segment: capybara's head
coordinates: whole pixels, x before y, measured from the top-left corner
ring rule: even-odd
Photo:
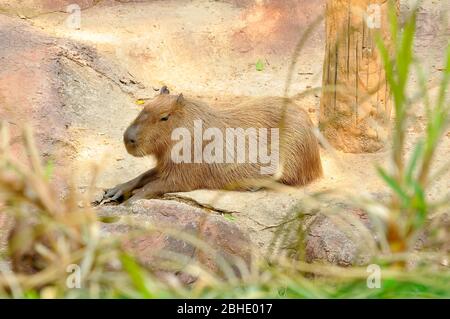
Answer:
[[[180,110],[185,102],[182,94],[176,95],[171,95],[168,89],[164,85],[161,89],[159,94],[145,105],[144,108],[133,122],[127,129],[124,134],[124,141],[127,151],[134,156],[141,157],[146,155],[159,154],[169,147],[171,139],[172,130],[179,126],[181,114]]]

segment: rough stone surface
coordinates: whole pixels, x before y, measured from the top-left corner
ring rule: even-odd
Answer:
[[[184,281],[188,283],[196,278],[182,271],[189,265],[197,263],[207,270],[217,274],[224,275],[221,260],[230,266],[234,275],[240,275],[238,265],[250,263],[252,249],[249,237],[234,223],[214,212],[206,212],[205,210],[175,201],[153,199],[136,201],[130,208],[122,206],[103,206],[98,208],[99,215],[105,217],[121,217],[121,219],[111,223],[103,223],[102,228],[105,234],[126,234],[123,244],[125,249],[135,256],[141,264],[156,271],[174,273]],[[191,242],[189,238],[199,238],[200,244]],[[150,227],[151,231],[140,230],[140,226]],[[203,245],[209,247],[203,250]]]
[[[0,15],[0,89],[0,118],[10,123],[12,151],[19,158],[23,155],[20,145],[21,128],[24,123],[32,126],[38,148],[44,161],[53,161],[55,168],[55,174],[61,173],[70,176],[72,166],[76,166],[81,159],[92,158],[92,149],[96,150],[97,159],[101,160],[101,150],[117,149],[123,152],[119,158],[124,159],[126,152],[121,143],[121,136],[125,127],[140,110],[134,103],[134,95],[143,90],[144,86],[125,70],[115,63],[99,55],[94,48],[73,41],[58,39],[47,35],[29,26],[26,22]],[[110,124],[109,113],[123,118],[123,127],[117,127]],[[116,166],[126,163],[126,159],[119,164],[115,157],[108,165]],[[104,139],[100,146],[92,140],[99,137]],[[86,185],[88,181],[77,181],[77,184]],[[76,172],[87,168],[73,167]],[[84,142],[89,148],[80,146],[80,141]]]
[[[297,206],[301,205],[301,199],[291,194],[266,191],[249,192],[227,191],[200,190],[190,192],[169,194],[167,198],[175,197],[179,199],[184,199],[208,207],[210,207],[217,211],[222,211],[231,213],[237,224],[246,230],[252,241],[261,251],[265,252],[274,236],[277,226],[284,222],[287,217],[296,210]]]
[[[370,231],[370,225],[367,215],[359,209],[349,208],[338,202],[331,200],[324,201],[311,211],[306,203],[306,193],[302,194],[301,192],[294,194],[266,191],[248,192],[236,192],[199,190],[193,192],[169,194],[168,198],[173,196],[179,199],[187,199],[219,211],[231,212],[236,222],[250,237],[255,246],[264,254],[270,256],[277,254],[288,254],[297,257],[305,258],[308,262],[328,262],[345,266],[353,264],[362,264],[368,261],[374,249],[375,240]],[[299,228],[306,234],[304,245],[298,243]],[[301,212],[306,213],[304,218],[294,218],[293,222],[285,223]],[[320,214],[321,210],[332,214]],[[304,253],[298,250],[305,249]]]
[[[351,210],[347,212],[349,218],[354,218],[354,222],[361,222],[361,226],[367,228],[361,229],[351,222],[344,222],[340,216],[318,214],[306,223],[305,254],[305,258],[307,262],[326,262],[342,266],[357,265],[361,265],[365,264],[369,261],[374,248],[374,241],[373,237],[368,238],[363,235],[365,230],[370,228],[368,216],[359,210]]]

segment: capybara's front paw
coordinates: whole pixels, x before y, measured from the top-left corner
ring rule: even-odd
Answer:
[[[131,196],[131,193],[134,189],[134,185],[128,182],[126,183],[120,184],[116,186],[113,188],[105,190],[105,191],[102,198],[99,202],[93,204],[100,205],[111,203],[121,203],[125,200]]]

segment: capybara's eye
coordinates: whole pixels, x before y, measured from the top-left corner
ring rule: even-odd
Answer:
[[[169,117],[169,115],[167,115],[163,117],[159,120],[163,121],[167,121]]]

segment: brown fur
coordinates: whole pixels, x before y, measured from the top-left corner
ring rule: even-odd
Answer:
[[[259,163],[174,163],[171,159],[172,146],[178,141],[172,141],[171,135],[174,128],[183,127],[188,128],[193,138],[193,120],[201,119],[203,123],[203,131],[209,127],[219,128],[225,137],[225,128],[274,128],[279,127],[282,114],[282,106],[286,105],[284,130],[280,130],[280,162],[283,170],[278,180],[284,184],[299,186],[307,184],[322,175],[322,170],[318,142],[312,131],[313,125],[306,112],[290,100],[277,97],[250,98],[244,102],[220,109],[211,107],[199,101],[185,98],[181,95],[170,95],[167,90],[162,90],[160,95],[149,102],[125,133],[125,137],[131,134],[135,137],[135,142],[132,146],[125,138],[125,144],[129,153],[135,156],[155,155],[157,162],[157,167],[131,181],[120,185],[108,192],[106,196],[115,199],[138,188],[143,187],[133,198],[147,198],[157,196],[167,192],[188,191],[199,189],[221,189],[246,179],[261,178]],[[203,147],[210,142],[203,142]],[[167,117],[166,121],[160,120]]]

